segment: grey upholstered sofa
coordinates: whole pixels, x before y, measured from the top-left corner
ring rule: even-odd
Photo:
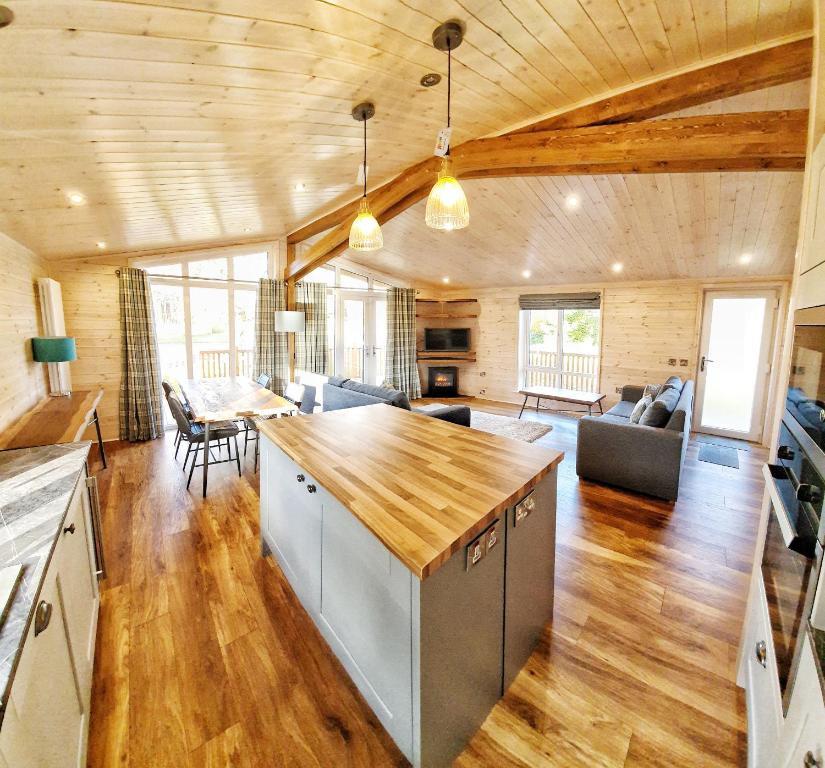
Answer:
[[[323,411],[329,411],[381,403],[386,403],[409,411],[420,412],[435,418],[463,426],[469,427],[471,415],[470,408],[462,405],[449,406],[421,411],[412,407],[406,394],[398,390],[364,384],[350,379],[338,377],[331,377],[323,388]]]
[[[678,498],[681,471],[689,438],[694,394],[694,381],[688,381],[683,384],[677,377],[672,377],[668,382],[678,381],[678,400],[672,394],[668,401],[676,405],[669,412],[666,423],[659,427],[630,422],[631,415],[637,402],[643,397],[645,387],[639,386],[626,386],[622,388],[622,399],[603,416],[586,416],[579,421],[576,471],[580,477],[613,485],[670,500]],[[656,399],[664,398],[662,392]]]

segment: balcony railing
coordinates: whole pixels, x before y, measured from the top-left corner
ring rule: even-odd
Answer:
[[[230,350],[201,350],[199,352],[200,374],[202,378],[230,377]],[[236,354],[236,375],[240,377],[253,378],[253,368],[254,352],[250,349],[237,349]]]
[[[599,356],[576,353],[563,353],[560,366],[557,352],[534,351],[529,354],[529,364],[525,372],[525,386],[546,386],[583,391],[594,391],[597,384],[598,366]]]
[[[363,381],[364,374],[365,350],[364,346],[356,346],[344,348],[343,365],[343,369],[339,375],[349,378]],[[380,381],[384,381],[385,359],[385,349],[382,347],[375,347],[373,361],[377,379]],[[329,354],[331,355],[330,360],[333,360],[334,350],[331,349]]]

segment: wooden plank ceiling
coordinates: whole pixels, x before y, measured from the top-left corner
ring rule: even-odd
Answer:
[[[595,280],[613,281],[716,277],[750,277],[792,273],[800,208],[802,174],[797,172],[701,173],[648,174],[472,179],[462,181],[470,205],[471,223],[467,229],[446,233],[428,229],[424,224],[424,200],[382,225],[385,248],[372,254],[346,251],[342,258],[423,285],[442,285],[446,277],[451,287],[491,287],[499,285],[580,283]],[[807,80],[723,99],[677,112],[666,117],[804,108],[807,104],[809,84]]]
[[[349,112],[363,98],[375,101],[378,115],[370,124],[371,185],[376,186],[431,153],[434,135],[445,119],[445,83],[428,90],[418,84],[425,72],[446,73],[446,57],[433,49],[429,36],[438,22],[457,17],[467,25],[466,41],[454,55],[454,143],[495,133],[636,82],[811,30],[811,0],[727,2],[700,0],[552,0],[487,1],[359,0],[273,2],[258,0],[4,0],[15,15],[14,24],[0,31],[0,86],[6,107],[0,113],[0,230],[52,259],[96,253],[101,240],[109,253],[237,242],[278,236],[354,196],[361,135]],[[71,206],[66,195],[76,191],[86,196],[85,205]],[[478,181],[478,188],[493,189],[506,182]],[[483,213],[479,202],[473,210],[474,226]],[[554,182],[520,181],[518,187]],[[424,219],[412,208],[409,221]]]

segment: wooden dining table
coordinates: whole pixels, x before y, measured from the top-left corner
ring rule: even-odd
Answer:
[[[297,414],[298,406],[257,383],[242,377],[223,377],[204,379],[184,379],[179,381],[194,421],[204,425],[203,497],[206,497],[207,487],[210,425],[217,422],[228,421],[254,416],[270,417]]]

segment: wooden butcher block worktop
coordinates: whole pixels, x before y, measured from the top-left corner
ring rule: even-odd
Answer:
[[[380,404],[292,418],[260,421],[260,430],[352,513],[419,579],[426,578],[526,493],[563,460],[564,453],[456,425],[387,405]]]

